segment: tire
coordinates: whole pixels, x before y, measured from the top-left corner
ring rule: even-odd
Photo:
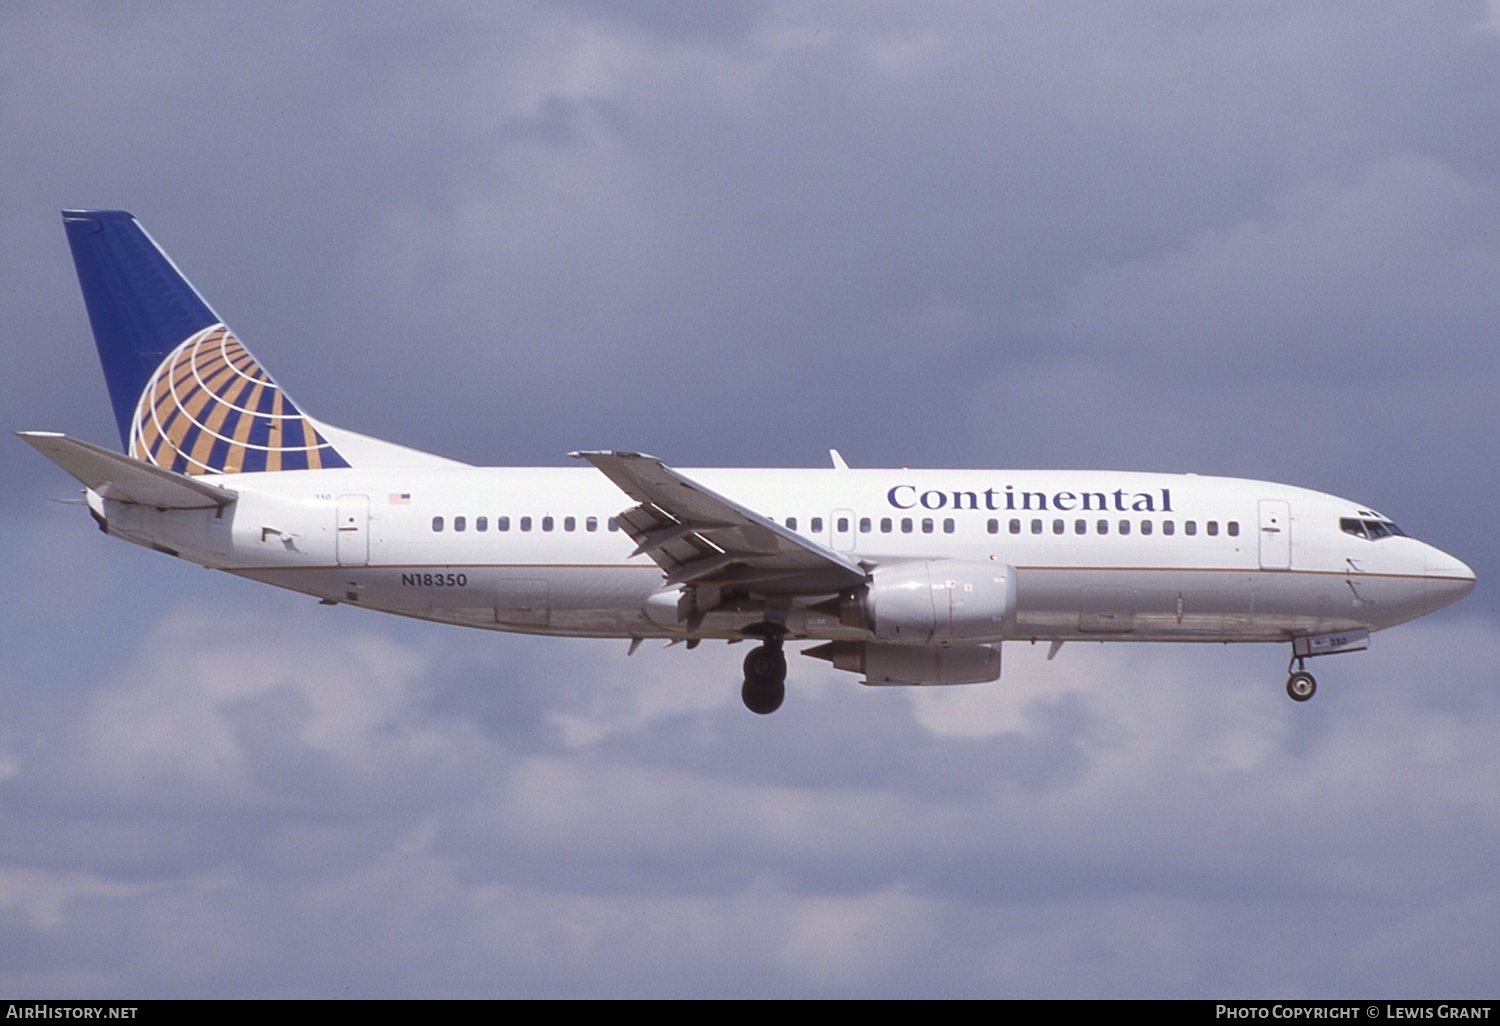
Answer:
[[[1289,677],[1286,687],[1287,693],[1291,699],[1297,702],[1305,702],[1313,697],[1316,691],[1316,682],[1312,675],[1303,671],[1298,671]]]
[[[747,679],[742,686],[742,699],[747,709],[758,715],[769,715],[781,707],[785,696],[785,687],[782,681],[758,682]]]
[[[743,668],[746,681],[761,684],[780,683],[784,682],[787,670],[787,666],[784,654],[778,649],[774,649],[762,644],[751,650],[744,660]]]

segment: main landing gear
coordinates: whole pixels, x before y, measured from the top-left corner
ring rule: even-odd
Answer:
[[[742,688],[742,700],[750,711],[760,715],[766,715],[775,711],[782,705],[785,695],[785,681],[787,666],[781,637],[768,637],[763,643],[750,651],[744,661],[744,682]]]
[[[1297,667],[1296,672],[1291,672],[1286,685],[1287,695],[1296,702],[1305,702],[1312,698],[1316,691],[1316,681],[1312,674],[1305,670],[1303,657],[1294,656],[1292,661]],[[1289,671],[1293,664],[1289,663]]]

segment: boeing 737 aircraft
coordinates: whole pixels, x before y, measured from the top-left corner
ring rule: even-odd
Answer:
[[[62,214],[126,455],[57,433],[23,432],[24,439],[84,484],[90,514],[106,533],[203,565],[312,596],[451,624],[533,634],[630,639],[631,652],[645,639],[750,641],[741,696],[752,712],[772,713],[784,700],[786,642],[817,642],[802,651],[878,685],[964,684],[998,679],[1001,641],[1072,640],[1279,642],[1292,645],[1287,692],[1298,702],[1312,697],[1316,684],[1303,665],[1308,657],[1365,649],[1369,633],[1430,613],[1470,593],[1475,576],[1465,563],[1410,537],[1374,509],[1330,495],[1269,482],[1175,474],[1086,471],[853,470],[833,451],[831,469],[677,469],[645,454],[616,451],[573,452],[584,467],[482,469],[315,421],[292,402],[128,212],[84,209]]]

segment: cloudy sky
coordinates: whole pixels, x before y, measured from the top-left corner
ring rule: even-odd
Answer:
[[[739,705],[739,650],[505,637],[328,608],[105,539],[75,505],[73,482],[17,440],[0,444],[0,994],[33,996],[1494,996],[1500,989],[1500,572],[1494,453],[1500,418],[1500,7],[1471,3],[521,2],[499,5],[8,2],[0,6],[0,403],[6,429],[58,429],[104,444],[117,439],[57,210],[121,206],[135,212],[303,408],[328,421],[478,463],[558,464],[571,448],[640,448],[681,466],[818,466],[834,445],[855,465],[1160,469],[1271,478],[1367,502],[1476,568],[1481,586],[1466,602],[1317,668],[1322,688],[1306,708],[1285,699],[1282,647],[1069,646],[1058,656],[1008,645],[1000,683],[950,690],[866,690],[820,661],[795,659],[786,707],[761,719]]]

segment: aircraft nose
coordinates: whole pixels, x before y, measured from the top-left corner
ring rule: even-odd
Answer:
[[[1469,594],[1474,588],[1476,579],[1473,570],[1463,562],[1429,545],[1426,556],[1425,593],[1427,611],[1432,612],[1458,601]]]

